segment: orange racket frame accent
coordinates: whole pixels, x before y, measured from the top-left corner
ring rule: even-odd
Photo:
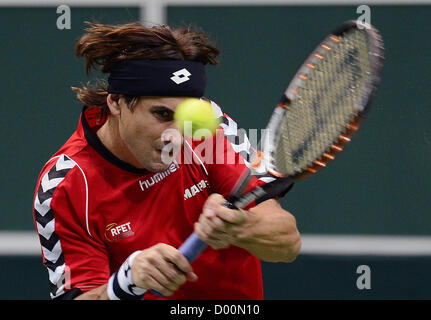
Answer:
[[[303,171],[290,177],[295,180],[299,180],[311,176],[327,166],[329,162],[333,161],[336,157],[344,148],[346,144],[350,142],[352,137],[359,128],[362,121],[365,111],[370,103],[370,98],[376,90],[379,83],[383,65],[384,55],[384,46],[380,35],[377,30],[367,24],[367,32],[372,35],[369,39],[374,55],[372,56],[374,69],[375,73],[369,85],[371,89],[368,99],[364,107],[346,126],[345,130],[341,133],[333,144],[323,153],[322,157],[314,161],[312,165]],[[287,109],[291,101],[295,100],[301,85],[309,79],[311,74],[316,70],[316,65],[322,60],[326,59],[326,54],[333,50],[342,41],[338,35],[342,34],[347,29],[353,27],[357,27],[357,23],[353,20],[347,22],[333,33],[326,37],[314,51],[310,55],[302,65],[295,75],[284,93],[285,100],[278,104],[277,107]],[[269,166],[268,171],[271,175],[281,178],[286,177]]]
[[[302,179],[316,173],[327,166],[330,162],[334,160],[338,153],[340,153],[344,148],[346,144],[350,142],[352,137],[357,131],[362,120],[362,116],[356,116],[353,120],[347,127],[345,131],[341,134],[339,136],[338,140],[334,143],[332,145],[329,150],[326,151],[320,159],[316,160],[312,166],[308,168],[303,172],[294,177],[296,179]]]
[[[337,141],[333,143],[329,149],[324,153],[322,157],[314,161],[312,165],[302,172],[292,177],[293,179],[297,180],[306,178],[316,173],[327,166],[331,161],[335,160],[337,154],[344,150],[344,146],[350,142],[352,137],[358,130],[363,118],[358,114],[347,126],[347,127],[338,137]],[[281,173],[271,169],[268,169],[268,172],[272,175],[281,178],[285,176]],[[256,167],[262,159],[262,153],[260,153],[257,161],[255,165]],[[277,107],[282,108],[286,108],[286,104],[278,104]]]
[[[295,99],[295,97],[298,93],[298,88],[301,87],[301,84],[308,80],[310,74],[314,72],[316,68],[315,64],[316,60],[324,60],[326,52],[330,51],[340,42],[340,38],[333,34],[331,34],[322,42],[304,63],[302,67],[297,73],[291,84],[290,88],[286,89],[285,94],[287,101],[283,103],[278,104],[277,107],[287,108],[290,102]],[[338,138],[324,154],[320,159],[315,160],[311,166],[302,172],[292,177],[293,179],[297,180],[305,178],[316,173],[327,166],[327,164],[335,159],[336,155],[342,151],[346,144],[350,142],[353,135],[357,131],[362,120],[361,113],[360,111],[346,127],[345,131],[340,134]],[[277,177],[283,177],[282,174],[270,168],[269,173]]]

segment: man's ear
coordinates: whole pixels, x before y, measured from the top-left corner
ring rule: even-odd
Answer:
[[[111,115],[115,116],[119,116],[121,113],[120,100],[120,96],[117,94],[108,94],[107,99],[107,104]]]

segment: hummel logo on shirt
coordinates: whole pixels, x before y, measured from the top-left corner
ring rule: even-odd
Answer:
[[[190,80],[189,76],[192,74],[186,69],[184,68],[182,69],[177,71],[173,73],[174,76],[170,78],[173,81],[177,84],[180,84],[189,80]]]
[[[177,161],[175,159],[171,165],[170,165],[168,169],[162,172],[158,172],[148,179],[144,180],[139,180],[139,184],[142,191],[151,187],[155,184],[159,182],[164,179],[172,173],[173,173],[179,169],[179,165]]]

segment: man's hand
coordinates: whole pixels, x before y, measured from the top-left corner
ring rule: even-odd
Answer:
[[[229,245],[234,244],[238,234],[249,218],[246,211],[240,210],[232,210],[222,205],[226,200],[219,194],[212,194],[207,200],[204,205],[202,214],[200,216],[198,222],[195,223],[195,232],[199,238],[213,248],[218,249],[227,248]]]
[[[274,199],[270,199],[263,202],[252,208],[248,211],[228,209],[222,205],[226,201],[220,194],[212,194],[207,200],[197,223],[195,223],[195,232],[200,239],[215,249],[227,248],[230,244],[245,249],[256,257],[264,261],[273,262],[293,262],[299,253],[301,246],[301,238],[296,226],[296,218],[281,207],[279,203]]]
[[[135,259],[132,266],[132,279],[136,286],[146,289],[154,289],[165,296],[169,296],[183,284],[187,281],[196,281],[198,277],[192,270],[192,267],[185,257],[175,248],[166,244],[160,243],[141,252]]]

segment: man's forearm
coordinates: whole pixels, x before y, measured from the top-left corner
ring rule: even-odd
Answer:
[[[234,244],[248,251],[260,259],[269,262],[292,262],[298,256],[301,246],[301,238],[296,226],[296,221],[293,215],[282,208],[276,200],[268,200],[249,210],[247,217],[247,221],[238,231]]]

